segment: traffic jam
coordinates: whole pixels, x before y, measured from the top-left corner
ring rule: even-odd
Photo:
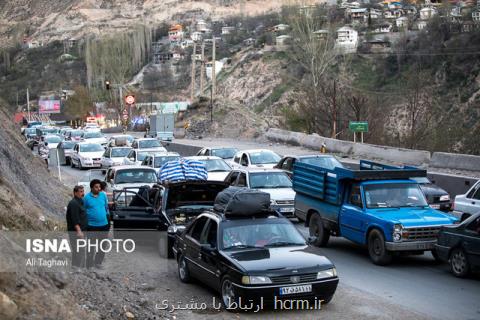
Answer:
[[[362,252],[375,265],[386,266],[398,263],[403,257],[431,253],[431,257],[441,264],[448,264],[452,276],[463,278],[473,274],[480,265],[480,181],[475,182],[466,193],[451,199],[449,194],[429,180],[426,170],[409,166],[395,166],[364,160],[355,166],[341,162],[335,156],[324,153],[305,155],[280,155],[269,149],[240,150],[234,147],[204,147],[194,156],[186,156],[168,150],[169,144],[154,138],[139,138],[132,134],[103,134],[96,123],[87,123],[83,128],[56,127],[32,121],[22,132],[27,146],[49,164],[54,156],[58,165],[100,173],[107,185],[110,221],[113,230],[158,230],[161,234],[158,243],[159,256],[177,261],[178,280],[198,286],[195,279],[215,290],[228,310],[237,310],[245,300],[264,306],[284,299],[304,299],[326,304],[332,300],[341,277],[332,261],[323,254],[321,248],[328,247],[333,237],[346,239],[365,248]],[[304,226],[309,234],[299,232],[299,226]],[[87,188],[90,181],[81,181]]]

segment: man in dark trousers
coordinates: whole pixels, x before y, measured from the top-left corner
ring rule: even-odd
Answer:
[[[69,233],[70,242],[72,253],[72,267],[83,267],[85,262],[85,251],[84,247],[77,247],[77,240],[85,238],[84,232],[87,228],[87,217],[83,202],[84,192],[84,187],[78,185],[74,187],[73,192],[74,197],[69,203],[67,207],[66,215],[67,225],[67,229]]]
[[[84,205],[87,213],[88,223],[87,232],[88,230],[89,248],[87,252],[87,260],[86,264],[87,268],[95,267],[102,270],[102,264],[105,254],[102,250],[97,250],[90,244],[96,243],[98,248],[100,248],[100,242],[108,237],[109,225],[107,214],[108,200],[105,192],[101,192],[101,181],[97,179],[93,179],[90,183],[91,192],[85,195],[84,200]]]

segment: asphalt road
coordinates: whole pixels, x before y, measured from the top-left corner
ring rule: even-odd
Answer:
[[[329,245],[323,250],[326,256],[334,262],[338,270],[342,284],[364,292],[370,300],[376,297],[381,301],[387,301],[391,304],[431,317],[441,319],[480,319],[480,276],[477,274],[467,279],[458,279],[449,273],[448,265],[436,263],[430,253],[418,256],[400,257],[394,260],[392,265],[384,267],[376,266],[370,262],[366,249],[342,238],[331,238]],[[90,175],[88,171],[81,171],[67,167],[62,167],[62,175],[65,185],[72,186],[79,181],[87,181],[97,175]],[[308,231],[302,224],[297,223],[298,229],[307,237]],[[296,153],[291,148],[288,153]]]

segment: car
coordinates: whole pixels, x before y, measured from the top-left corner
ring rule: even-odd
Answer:
[[[34,139],[36,136],[36,128],[25,128],[23,131],[23,135],[26,141]]]
[[[76,129],[69,131],[66,134],[66,140],[76,141],[80,141],[84,131],[82,130],[74,130]]]
[[[132,148],[128,147],[108,147],[102,156],[101,161],[102,167],[103,169],[107,169],[113,166],[118,166],[123,164],[124,160],[124,159],[129,153]]]
[[[40,121],[29,121],[27,125],[27,128],[34,128],[40,126],[42,126],[42,122]]]
[[[83,129],[85,131],[96,132],[100,132],[101,130],[101,128],[97,125],[99,124],[93,123],[86,123]]]
[[[73,128],[69,127],[64,127],[60,129],[59,134],[62,134],[60,135],[65,136],[67,132],[73,130]]]
[[[479,212],[471,216],[458,225],[450,226],[445,226],[440,229],[437,243],[435,247],[436,254],[440,259],[449,263],[451,271],[456,277],[465,277],[472,271],[480,267],[480,210]]]
[[[116,166],[109,168],[105,176],[105,180],[111,192],[121,190],[127,188],[136,192],[139,188],[143,186],[147,186],[151,187],[157,183],[157,177],[156,173],[154,169],[143,166],[121,166]]]
[[[271,205],[272,209],[277,210],[287,217],[294,217],[294,206],[295,192],[292,188],[292,182],[286,173],[281,170],[277,169],[245,168],[247,169],[235,169],[230,172],[225,179],[225,182],[232,186],[245,187],[266,192],[271,196]]]
[[[317,248],[310,245],[290,221],[275,211],[263,211],[237,216],[211,210],[201,214],[181,232],[177,232],[173,250],[177,263],[179,280],[185,283],[195,279],[219,292],[224,306],[230,311],[238,310],[239,304],[254,304],[253,310],[257,310],[259,305],[273,305],[275,300],[300,299],[307,301],[320,301],[325,304],[331,301],[336,290],[339,280],[334,264]],[[236,205],[241,207],[242,203]]]
[[[239,151],[237,148],[229,147],[206,147],[197,152],[196,156],[214,156],[219,157],[223,159],[227,159],[229,160],[233,158],[235,154]]]
[[[135,138],[133,136],[129,135],[114,135],[109,138],[108,145],[110,147],[115,147],[116,145],[116,141],[118,141],[124,139],[126,140],[126,144],[127,146],[131,146]]]
[[[450,195],[443,189],[433,183],[426,177],[416,177],[412,179],[418,182],[420,186],[420,188],[424,194],[426,198],[428,203],[432,208],[447,212],[451,211],[452,203],[451,205]]]
[[[137,139],[132,142],[132,148],[137,149],[143,151],[152,151],[163,152],[167,152],[167,151],[162,145],[160,141],[155,138],[140,138],[142,139]]]
[[[102,145],[96,143],[84,142],[80,142],[75,144],[73,151],[71,155],[71,161],[70,163],[72,168],[77,167],[81,170],[84,168],[100,168],[102,164],[101,163],[101,158],[105,150]]]
[[[224,181],[226,177],[232,169],[222,158],[214,156],[191,156],[189,157],[185,157],[185,159],[196,160],[202,162],[206,167],[208,174],[207,180],[212,181]]]
[[[106,146],[108,142],[106,138],[101,132],[97,131],[84,131],[82,135],[81,136],[81,141],[87,141],[93,143],[98,143],[105,147]]]
[[[281,157],[273,151],[266,149],[254,149],[250,150],[246,150],[237,152],[230,163],[231,163],[232,168],[251,167],[273,168],[280,161]]]
[[[323,154],[321,155],[303,155],[299,156],[291,155],[285,156],[273,167],[285,171],[291,178],[293,174],[293,169],[294,163],[298,161],[304,163],[308,163],[313,164],[332,170],[336,167],[344,168],[343,164],[334,157],[335,156]]]
[[[157,153],[158,153],[158,151],[152,150],[143,150],[131,149],[129,153],[123,160],[123,165],[141,165],[141,164],[147,155],[151,155]]]
[[[143,161],[141,163],[142,166],[147,166],[151,167],[155,169],[158,175],[161,167],[166,163],[169,161],[172,161],[180,159],[180,155],[178,153],[174,152],[163,152],[159,153],[155,153],[147,155]]]
[[[73,151],[74,145],[75,147],[75,142],[73,141],[68,141],[64,140],[58,144],[57,149],[62,150],[65,157],[66,166],[71,164],[71,158]]]
[[[480,179],[463,195],[457,195],[454,200],[453,208],[453,212],[456,216],[461,218],[462,222],[464,220],[476,212],[480,211]]]
[[[44,141],[48,143],[47,145],[49,149],[53,149],[57,148],[58,144],[64,140],[60,137],[56,135],[47,135],[44,137]]]

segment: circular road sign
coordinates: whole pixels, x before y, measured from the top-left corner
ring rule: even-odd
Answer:
[[[125,98],[125,102],[130,105],[135,103],[135,96],[133,95],[127,95]]]

